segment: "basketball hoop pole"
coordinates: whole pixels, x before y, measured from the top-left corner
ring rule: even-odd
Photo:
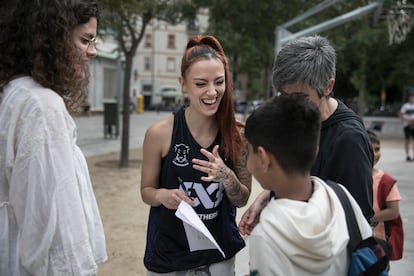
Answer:
[[[326,21],[295,33],[290,33],[286,28],[312,15],[317,13],[326,8],[341,0],[332,0],[330,1],[325,1],[321,3],[313,8],[289,21],[282,25],[276,27],[275,55],[276,57],[280,50],[282,45],[288,41],[296,38],[308,35],[319,33],[350,21],[363,16],[375,10],[381,9],[383,1],[384,0],[380,0],[359,8],[347,13]]]

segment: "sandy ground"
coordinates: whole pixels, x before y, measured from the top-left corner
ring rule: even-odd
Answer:
[[[119,168],[119,154],[111,154],[92,157],[87,159],[94,189],[103,221],[105,231],[108,257],[108,261],[100,265],[98,275],[107,276],[112,276],[145,275],[145,271],[143,263],[143,258],[145,247],[146,230],[149,207],[142,202],[139,189],[140,177],[140,166],[141,154],[139,150],[130,151],[130,159],[129,168]]]
[[[99,266],[98,276],[112,276],[147,275],[143,262],[149,206],[142,202],[140,192],[140,174],[142,154],[140,150],[131,150],[129,157],[130,161],[129,168],[119,168],[119,154],[107,154],[87,158],[93,185],[105,229],[108,258],[107,262]],[[385,140],[383,144],[384,154],[389,159],[383,159],[381,166],[387,170],[393,175],[399,176],[400,193],[408,200],[403,200],[400,209],[403,214],[406,232],[412,232],[411,219],[412,208],[410,199],[412,197],[412,164],[400,161],[403,156],[401,152],[401,142],[389,144]],[[406,234],[405,259],[392,264],[392,275],[412,275],[412,240]],[[248,246],[236,256],[236,276],[245,275],[248,270]],[[246,206],[237,210],[237,221],[262,189],[257,181],[253,180],[251,196]]]
[[[129,168],[119,168],[119,154],[109,154],[96,156],[87,158],[95,194],[101,214],[105,231],[108,257],[108,261],[100,266],[98,276],[123,276],[136,275],[145,276],[146,272],[143,262],[146,240],[146,234],[149,206],[143,203],[140,194],[140,173],[142,154],[141,150],[132,150],[129,155]],[[237,223],[245,210],[256,197],[258,193],[262,190],[259,184],[254,180],[252,187],[252,192],[248,204],[243,208],[237,209]],[[245,275],[244,271],[247,267],[246,258],[236,259],[236,273]],[[242,254],[246,254],[244,250]]]

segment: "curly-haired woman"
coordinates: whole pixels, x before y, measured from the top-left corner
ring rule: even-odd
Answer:
[[[1,93],[0,114],[0,275],[97,275],[97,264],[107,260],[104,233],[85,158],[76,144],[76,127],[69,111],[76,109],[83,100],[88,82],[88,61],[96,55],[95,44],[98,14],[97,3],[93,0],[40,0],[34,1],[18,0],[0,4],[0,89]]]

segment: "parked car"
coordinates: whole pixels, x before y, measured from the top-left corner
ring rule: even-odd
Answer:
[[[264,101],[260,99],[258,100],[253,100],[251,104],[250,109],[252,111],[258,108],[263,102]]]
[[[248,105],[247,101],[237,100],[235,101],[234,102],[235,112],[238,113],[243,113],[245,112]]]

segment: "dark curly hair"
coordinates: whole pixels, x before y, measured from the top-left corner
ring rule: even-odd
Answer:
[[[73,31],[76,26],[87,23],[93,17],[98,18],[98,9],[96,0],[6,0],[2,0],[0,16],[0,89],[18,75],[29,75],[42,86],[52,89],[63,98],[70,109],[74,109],[84,98],[86,94],[88,79],[88,71],[77,50],[73,40]]]

